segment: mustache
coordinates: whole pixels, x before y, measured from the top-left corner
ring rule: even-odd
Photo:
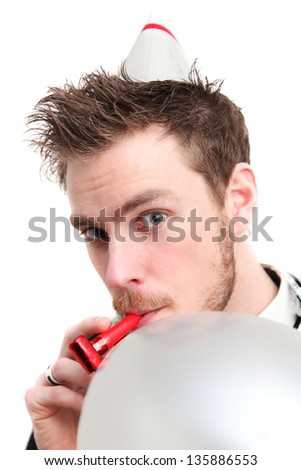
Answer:
[[[154,310],[164,306],[165,307],[173,307],[174,303],[173,299],[167,294],[159,294],[148,296],[136,291],[130,291],[126,289],[120,289],[116,294],[113,300],[113,308],[119,315],[123,316],[124,312],[128,312],[132,309],[133,310]]]

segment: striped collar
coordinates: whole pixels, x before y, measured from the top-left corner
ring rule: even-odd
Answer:
[[[258,316],[262,318],[270,319],[285,325],[294,326],[296,319],[296,314],[301,315],[301,306],[295,290],[293,288],[291,284],[291,279],[289,273],[281,273],[271,266],[263,265],[263,267],[267,273],[279,287],[278,293],[272,301]]]

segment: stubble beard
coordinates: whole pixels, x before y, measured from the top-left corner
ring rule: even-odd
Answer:
[[[236,280],[235,244],[229,237],[229,233],[227,232],[225,240],[219,242],[219,260],[216,264],[215,268],[216,274],[216,278],[214,281],[214,285],[205,302],[202,302],[202,306],[201,311],[223,311],[229,302],[234,291]],[[222,216],[222,224],[225,228],[225,218]]]

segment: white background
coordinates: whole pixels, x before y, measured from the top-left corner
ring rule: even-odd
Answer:
[[[69,215],[68,202],[56,185],[39,177],[40,160],[26,144],[25,119],[39,99],[46,94],[48,86],[63,85],[67,79],[76,82],[82,73],[94,70],[101,66],[114,73],[127,54],[152,13],[154,22],[163,22],[176,36],[192,62],[196,57],[202,73],[212,80],[219,78],[224,79],[223,91],[242,108],[250,131],[252,164],[258,178],[260,216],[274,215],[268,229],[274,241],[269,243],[263,240],[253,245],[260,261],[272,263],[281,269],[301,272],[300,235],[300,111],[301,103],[300,80],[300,18],[298,1],[227,0],[203,1],[154,1],[36,0],[18,1],[2,2],[0,9],[1,27],[1,99],[0,103],[1,133],[1,326],[1,428],[5,435],[4,449],[9,450],[24,449],[31,427],[24,403],[24,392],[55,357],[65,328],[88,315],[110,315],[112,311],[109,297],[90,264],[83,244],[63,242],[63,231],[57,230],[58,242],[28,243],[28,220],[35,216],[49,217],[49,207],[55,207],[58,215]]]

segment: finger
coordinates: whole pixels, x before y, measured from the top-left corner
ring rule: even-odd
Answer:
[[[78,324],[74,325],[67,329],[62,345],[59,357],[69,357],[73,359],[73,356],[69,350],[68,347],[71,341],[73,341],[78,335],[83,335],[89,338],[92,335],[96,333],[100,333],[107,330],[111,324],[111,319],[106,317],[88,317]]]
[[[48,387],[36,386],[26,391],[25,400],[29,414],[36,420],[39,419],[44,419],[52,415],[56,408],[61,408],[68,409],[80,414],[84,398],[80,393],[63,386]]]
[[[80,364],[69,358],[59,358],[51,367],[51,372],[56,381],[60,382],[61,384],[65,384],[82,389],[86,390],[90,382],[92,377],[84,370]],[[50,385],[46,378],[46,373],[40,378],[38,383],[42,385]]]

